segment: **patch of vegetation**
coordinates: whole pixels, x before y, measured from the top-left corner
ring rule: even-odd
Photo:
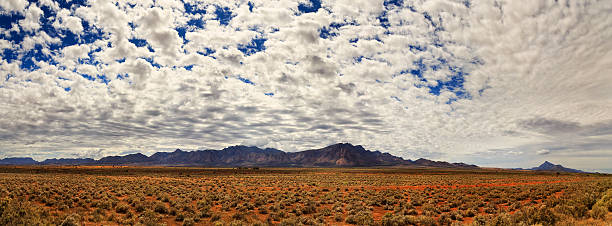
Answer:
[[[166,168],[110,167],[0,167],[0,225],[81,225],[85,224],[158,225],[162,222],[177,225],[319,225],[339,224],[370,225],[562,225],[603,224],[611,221],[612,203],[612,178],[608,175],[582,174],[555,174],[536,172],[510,172],[415,169],[239,169]]]

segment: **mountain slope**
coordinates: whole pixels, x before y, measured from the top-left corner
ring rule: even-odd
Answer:
[[[110,165],[138,165],[149,161],[149,157],[140,153],[135,153],[137,154],[131,154],[124,156],[112,156],[104,157],[97,161],[96,162],[95,164]]]
[[[0,165],[31,165],[39,163],[33,159],[28,157],[24,158],[16,157],[12,157],[14,158],[10,158],[0,159]]]
[[[339,143],[324,148],[292,153],[289,153],[292,163],[302,166],[390,166],[395,165],[410,164],[410,162],[398,157],[393,156],[387,153],[382,153],[377,151],[373,152],[365,150],[362,146],[358,145],[356,146],[346,143]]]
[[[561,165],[556,165],[547,161],[544,162],[544,163],[537,167],[532,168],[529,170],[546,171],[566,172],[577,173],[584,173],[584,171],[564,167]]]
[[[422,158],[412,162],[416,164],[416,165],[421,166],[431,167],[444,168],[479,168],[475,165],[471,165],[463,163],[450,163],[442,161],[434,161]]]
[[[97,161],[91,158],[62,158],[58,159],[54,158],[52,159],[48,159],[41,162],[41,164],[46,165],[82,165],[93,164]]]
[[[165,152],[159,152],[152,155],[149,159],[148,164],[155,165],[194,165],[217,166],[254,166],[258,165],[263,166],[280,166],[288,160],[286,153],[279,150],[270,148],[262,149],[256,147],[238,146],[232,146],[219,150],[202,150],[190,152],[186,152],[178,149],[171,153]]]
[[[151,166],[194,166],[227,167],[259,166],[266,167],[361,167],[384,166],[403,166],[449,168],[478,168],[477,166],[460,163],[451,163],[434,161],[423,159],[413,161],[394,156],[388,153],[382,153],[378,151],[368,151],[359,145],[355,146],[348,143],[339,143],[322,148],[298,152],[285,152],[270,148],[262,149],[257,147],[241,146],[233,146],[218,150],[201,150],[188,152],[178,149],[173,152],[158,152],[150,156],[139,153],[122,156],[108,156],[96,161],[92,159],[49,159],[42,162],[36,162],[30,158],[19,161],[12,159],[0,160],[1,165],[2,161],[11,162],[15,165],[33,165],[37,164],[48,165],[128,165]]]

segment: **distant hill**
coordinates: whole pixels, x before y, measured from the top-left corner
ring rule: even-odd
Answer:
[[[269,148],[264,149],[250,146],[233,146],[218,150],[202,150],[186,152],[178,149],[173,152],[158,152],[150,156],[143,155],[139,153],[122,156],[110,156],[104,157],[99,160],[87,159],[49,159],[38,163],[30,158],[29,160],[15,161],[8,159],[0,160],[0,165],[123,165],[146,166],[200,166],[223,167],[362,167],[385,166],[402,166],[448,168],[478,168],[477,166],[460,163],[452,163],[422,159],[413,161],[394,156],[388,153],[382,153],[378,151],[368,151],[359,145],[355,146],[348,143],[339,143],[319,149],[315,149],[298,152],[284,152],[280,150]],[[3,161],[14,162],[11,164],[4,164]]]
[[[556,165],[547,161],[544,162],[544,163],[537,167],[534,167],[529,170],[546,171],[566,172],[575,173],[584,173],[584,171],[578,170],[576,169],[566,168],[561,165]]]
[[[58,159],[54,158],[52,159],[48,159],[41,162],[40,163],[40,164],[47,165],[83,165],[92,164],[96,162],[94,159],[90,158],[64,158]]]
[[[286,153],[290,159],[289,163],[298,166],[383,166],[406,165],[412,164],[412,162],[399,157],[394,156],[387,153],[383,153],[376,151],[373,152],[366,150],[360,145],[354,146],[347,143],[339,143],[323,148],[291,153]]]
[[[0,159],[0,165],[31,165],[38,164],[38,162],[28,157],[24,158],[18,157],[12,157],[14,158],[10,158]]]

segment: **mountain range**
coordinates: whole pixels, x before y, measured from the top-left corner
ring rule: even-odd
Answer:
[[[277,149],[269,148],[262,149],[254,146],[233,146],[218,150],[183,151],[177,148],[174,152],[158,152],[148,156],[139,153],[120,156],[109,156],[96,160],[89,158],[73,158],[49,159],[39,162],[29,158],[10,158],[0,159],[0,165],[120,165],[143,166],[197,166],[220,167],[358,167],[391,166],[429,167],[444,168],[478,168],[478,166],[461,163],[451,163],[440,161],[434,161],[421,158],[417,160],[408,160],[386,153],[366,150],[362,146],[345,143],[339,143],[322,148],[296,152],[285,152]]]
[[[584,171],[564,167],[561,165],[556,165],[547,161],[544,162],[544,163],[537,167],[534,167],[529,170],[544,171],[550,171],[561,172],[580,173],[584,173]]]

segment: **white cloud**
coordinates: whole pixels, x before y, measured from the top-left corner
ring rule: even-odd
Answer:
[[[40,27],[40,20],[41,16],[43,16],[44,12],[38,7],[36,5],[32,4],[26,10],[25,15],[25,19],[20,21],[19,24],[23,30],[30,31],[35,31],[39,29]]]
[[[28,5],[28,2],[25,0],[6,0],[1,2],[0,3],[0,7],[5,10],[9,12],[15,12],[24,13],[25,9]]]
[[[0,40],[0,50],[3,50],[8,48],[12,48],[12,43],[10,41],[6,40]]]
[[[536,152],[538,155],[546,155],[550,154],[550,150],[544,149],[540,150]]]
[[[64,57],[73,60],[75,60],[79,58],[88,58],[88,54],[90,50],[90,49],[88,45],[73,45],[71,46],[65,47],[62,51],[64,55]]]
[[[127,150],[153,151],[180,148],[193,149],[198,147],[219,148],[240,143],[261,145],[294,151],[317,147],[336,142],[348,142],[410,158],[427,157],[435,159],[512,167],[530,167],[542,158],[553,156],[561,163],[575,158],[572,153],[611,158],[603,152],[610,149],[612,110],[612,33],[609,15],[612,4],[605,1],[565,4],[552,1],[512,2],[484,1],[470,2],[469,8],[461,1],[405,1],[404,7],[384,6],[382,1],[334,1],[322,3],[323,8],[313,13],[299,14],[297,1],[253,1],[252,13],[245,2],[195,1],[189,4],[207,13],[191,14],[177,1],[132,1],[136,6],[99,0],[69,10],[56,8],[55,28],[85,35],[88,31],[81,26],[82,20],[104,33],[96,42],[50,49],[62,41],[40,30],[18,43],[0,39],[0,48],[20,48],[20,53],[31,51],[38,43],[57,63],[37,62],[40,68],[32,73],[19,69],[19,60],[0,64],[2,76],[13,76],[0,84],[1,113],[8,116],[0,119],[0,153],[18,155],[17,151],[40,151],[62,146],[63,150],[44,152],[44,157],[96,152],[103,148],[106,155]],[[41,27],[36,22],[43,14],[35,3],[28,8],[11,5],[11,9],[21,10],[27,18],[19,22],[23,30],[34,31]],[[263,38],[265,49],[248,56],[240,48],[252,47],[254,38]],[[227,25],[219,22],[215,13],[216,7],[228,7],[232,17]],[[93,82],[76,74],[105,75],[108,85],[97,78]],[[203,28],[186,25],[192,19],[201,20]],[[137,45],[129,41],[134,38],[147,41]],[[555,155],[542,155],[542,150],[550,150]],[[488,158],[493,153],[504,158]]]
[[[65,29],[69,30],[73,33],[78,35],[82,33],[83,31],[82,20],[78,17],[72,16],[70,15],[70,11],[65,9],[61,9],[57,14],[56,19],[53,25],[56,29]]]

